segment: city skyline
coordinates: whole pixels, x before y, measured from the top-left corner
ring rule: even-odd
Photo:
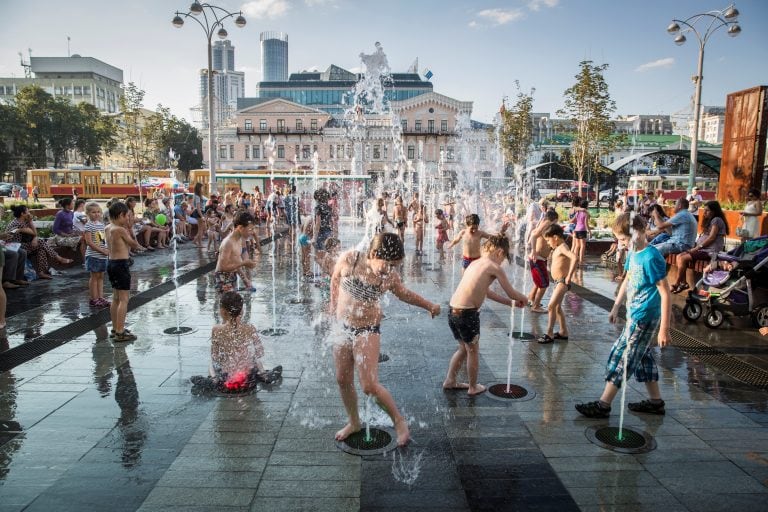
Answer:
[[[237,49],[236,70],[245,72],[245,96],[255,96],[255,83],[261,79],[259,34],[264,31],[280,31],[289,34],[289,73],[314,68],[325,70],[331,63],[352,71],[360,71],[359,53],[372,53],[377,40],[382,44],[392,71],[405,71],[418,56],[420,73],[430,69],[435,91],[457,99],[474,102],[473,119],[490,123],[504,95],[514,99],[516,79],[526,92],[535,87],[534,111],[554,114],[562,105],[563,90],[572,85],[581,59],[610,64],[605,76],[619,115],[642,114],[671,114],[690,109],[698,44],[692,35],[683,47],[677,47],[665,30],[672,18],[683,18],[711,9],[724,9],[728,4],[696,1],[631,3],[600,0],[587,3],[564,0],[536,0],[497,2],[389,2],[386,9],[372,3],[343,0],[257,0],[249,2],[220,1],[215,3],[230,10],[243,10],[249,23],[241,30],[228,23],[229,38]],[[123,70],[125,83],[133,82],[146,91],[145,107],[154,108],[160,102],[178,116],[197,122],[189,109],[199,105],[199,70],[206,66],[205,38],[197,25],[190,22],[178,31],[169,23],[176,10],[186,12],[189,6],[184,0],[138,1],[123,5],[83,0],[57,13],[53,0],[32,0],[6,4],[0,27],[0,76],[24,76],[17,53],[32,48],[32,56],[66,56],[68,43],[72,54],[94,57]],[[726,93],[768,83],[768,69],[759,65],[761,49],[768,48],[768,4],[755,0],[737,2],[743,33],[731,39],[721,29],[706,46],[702,104],[724,106]]]

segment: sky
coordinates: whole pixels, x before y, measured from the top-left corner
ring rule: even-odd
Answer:
[[[231,23],[225,25],[235,49],[235,68],[245,72],[246,96],[255,96],[255,84],[261,77],[259,34],[263,31],[285,31],[289,37],[289,72],[337,65],[352,70],[360,70],[360,53],[372,53],[380,41],[393,71],[405,71],[418,57],[420,70],[431,69],[434,91],[462,101],[473,101],[473,120],[491,122],[504,96],[515,98],[517,81],[524,92],[534,89],[534,111],[554,113],[563,106],[563,92],[574,83],[580,60],[610,65],[604,74],[619,115],[646,114],[690,115],[699,46],[693,33],[683,46],[676,46],[665,30],[673,18],[684,20],[696,14],[728,7],[724,0],[476,0],[389,0],[376,2],[365,0],[211,0],[215,5],[244,12],[248,24],[240,30]],[[24,76],[18,54],[32,48],[32,56],[66,56],[68,35],[72,54],[94,57],[124,70],[124,82],[134,82],[146,91],[145,106],[152,109],[160,102],[178,116],[194,121],[193,107],[199,104],[199,69],[207,66],[206,39],[202,29],[191,21],[178,30],[170,24],[176,10],[187,12],[191,0],[0,0],[0,76]],[[765,53],[768,48],[768,0],[742,0],[736,3],[743,32],[736,38],[728,37],[723,28],[714,33],[706,44],[702,104],[723,106],[728,93],[768,83]]]

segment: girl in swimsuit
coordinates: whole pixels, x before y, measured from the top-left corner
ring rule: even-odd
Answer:
[[[429,311],[433,318],[440,314],[440,306],[429,301],[405,287],[395,267],[402,262],[404,255],[403,244],[396,233],[380,233],[374,236],[367,254],[356,251],[349,251],[340,256],[332,274],[330,309],[342,323],[347,335],[343,341],[334,345],[334,356],[337,378],[342,399],[350,421],[335,436],[336,440],[342,440],[361,429],[354,380],[355,367],[363,392],[367,395],[372,395],[376,401],[391,417],[397,433],[398,445],[403,446],[409,441],[409,429],[406,421],[400,413],[392,396],[378,381],[378,363],[380,343],[380,324],[382,313],[379,299],[385,292],[390,291],[401,300]]]

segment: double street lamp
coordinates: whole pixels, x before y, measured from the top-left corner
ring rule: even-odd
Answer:
[[[246,26],[246,20],[241,11],[231,12],[223,8],[207,3],[201,3],[196,0],[191,5],[188,12],[184,13],[177,11],[172,21],[173,27],[180,28],[184,25],[185,19],[190,18],[198,23],[205,32],[207,39],[207,50],[208,64],[207,68],[208,88],[208,110],[209,165],[210,169],[209,183],[211,195],[216,192],[216,160],[214,130],[215,119],[214,114],[214,81],[212,65],[212,46],[211,42],[214,32],[222,40],[228,38],[228,33],[223,24],[225,20],[235,17],[234,24],[239,28]]]
[[[702,75],[704,54],[704,48],[709,38],[714,32],[723,27],[727,27],[727,34],[733,38],[741,32],[741,28],[737,22],[739,12],[733,4],[722,10],[696,14],[684,20],[673,19],[671,24],[667,28],[667,32],[674,37],[675,44],[682,45],[687,41],[685,33],[693,33],[699,41],[698,67],[697,75],[692,78],[695,84],[694,109],[694,126],[691,147],[688,191],[690,195],[695,184],[695,177],[698,161],[698,146],[701,100]],[[697,25],[705,31],[701,32],[697,29]]]

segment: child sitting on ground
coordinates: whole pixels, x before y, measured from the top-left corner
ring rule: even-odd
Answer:
[[[213,326],[211,337],[211,361],[208,377],[194,376],[190,379],[195,387],[206,390],[217,390],[223,392],[242,392],[254,390],[258,382],[270,384],[281,378],[283,366],[277,366],[270,371],[266,371],[260,359],[264,356],[264,350],[256,328],[250,324],[242,322],[241,315],[243,304],[243,298],[236,292],[226,292],[221,295],[220,306],[220,313],[223,323]]]
[[[482,257],[467,268],[456,290],[450,300],[448,323],[454,337],[458,343],[458,348],[450,360],[447,375],[443,385],[443,389],[466,389],[470,397],[485,392],[486,387],[477,383],[479,359],[479,344],[480,326],[479,309],[486,297],[505,305],[521,307],[526,305],[527,297],[513,288],[500,265],[505,259],[510,260],[509,247],[509,238],[500,234],[489,237],[485,242],[482,249]],[[457,383],[456,378],[459,370],[466,360],[468,383]],[[498,281],[508,298],[494,292],[489,289],[494,280]]]
[[[570,251],[564,240],[564,229],[558,224],[550,224],[542,234],[552,251],[551,275],[555,286],[548,305],[548,318],[547,333],[539,337],[537,341],[541,344],[551,343],[555,340],[567,341],[569,336],[564,313],[562,307],[562,302],[566,292],[570,289],[572,278],[577,265],[576,255]],[[560,326],[560,332],[553,333],[554,325],[557,320]]]
[[[449,243],[448,248],[451,249],[461,241],[462,243],[462,274],[467,267],[474,261],[481,257],[481,241],[490,237],[491,235],[479,229],[480,217],[476,214],[471,214],[466,216],[465,221],[466,228],[460,231],[454,239]]]
[[[661,398],[658,382],[659,376],[652,352],[652,337],[658,327],[657,342],[661,348],[669,343],[669,326],[671,314],[670,290],[667,283],[665,259],[655,247],[648,245],[645,221],[638,214],[632,219],[629,213],[618,216],[613,226],[614,236],[629,248],[626,265],[627,277],[622,283],[609,316],[609,322],[616,323],[620,306],[627,296],[627,324],[611,349],[606,367],[605,386],[599,401],[576,404],[576,410],[583,415],[592,418],[607,418],[610,414],[612,401],[618,393],[625,371],[628,376],[634,374],[638,382],[645,383],[650,399],[627,404],[631,411],[661,415],[665,415],[665,403]],[[631,350],[627,355],[625,370],[624,355],[625,350]],[[630,223],[634,232],[630,233]]]

